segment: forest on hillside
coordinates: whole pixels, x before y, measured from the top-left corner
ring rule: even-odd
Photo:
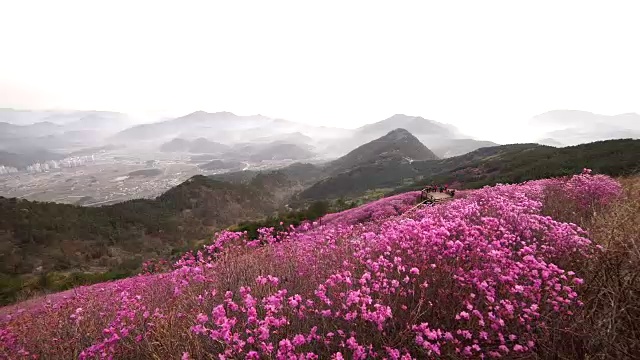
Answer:
[[[417,161],[409,165],[397,162],[378,163],[373,166],[362,166],[321,181],[301,194],[310,195],[285,212],[278,204],[292,188],[292,183],[300,184],[301,172],[281,171],[256,174],[241,183],[221,181],[199,175],[151,200],[133,200],[104,207],[88,207],[0,198],[0,283],[2,287],[1,302],[14,301],[23,289],[38,291],[49,289],[58,290],[81,284],[127,276],[138,270],[143,261],[154,258],[168,258],[207,242],[215,231],[229,227],[257,236],[257,229],[263,227],[285,228],[298,225],[305,220],[314,220],[328,212],[343,210],[377,198],[367,197],[367,192],[395,194],[417,189],[432,183],[446,184],[459,189],[477,188],[498,183],[514,183],[529,180],[573,174],[587,166],[599,173],[617,176],[637,173],[640,167],[640,140],[612,140],[566,148],[557,148],[528,144],[510,145],[484,148],[465,155],[443,160]],[[312,165],[306,165],[305,171],[318,169]],[[290,173],[297,177],[292,181]],[[407,186],[407,177],[412,179]]]
[[[579,172],[584,168],[589,168],[598,173],[613,176],[626,176],[640,173],[640,140],[624,139],[602,141],[570,147],[560,148],[540,146],[506,145],[498,148],[504,148],[504,151],[486,156],[473,158],[477,153],[488,152],[494,148],[479,149],[475,152],[456,158],[442,160],[437,169],[427,172],[411,185],[397,187],[391,194],[415,190],[430,184],[447,184],[451,187],[462,189],[473,189],[498,183],[509,184],[545,178],[571,175]],[[419,164],[433,167],[428,164]]]

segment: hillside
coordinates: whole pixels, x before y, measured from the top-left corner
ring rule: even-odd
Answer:
[[[268,175],[279,176],[283,175],[292,182],[309,186],[322,177],[326,176],[324,167],[308,163],[303,163],[297,162],[295,163],[277,170],[265,171],[248,170],[242,171],[231,172],[210,176],[216,180],[243,184],[250,183],[257,175]]]
[[[259,219],[289,205],[294,209],[302,209],[314,202],[348,199],[355,200],[371,190],[400,192],[418,189],[429,183],[447,183],[456,188],[474,188],[497,183],[511,183],[553,176],[565,176],[588,166],[598,172],[617,176],[637,173],[640,169],[640,140],[614,140],[563,148],[546,147],[535,144],[520,144],[481,148],[465,155],[439,160],[408,160],[406,155],[433,158],[433,154],[405,130],[398,130],[358,149],[336,162],[320,165],[297,163],[278,170],[264,172],[244,171],[208,177],[196,176],[153,200],[135,200],[103,207],[92,208],[3,198],[0,202],[0,281],[8,281],[5,289],[20,289],[22,283],[16,283],[16,278],[24,275],[36,280],[40,274],[54,273],[90,272],[96,274],[126,274],[137,267],[144,258],[169,255],[181,249],[186,249],[206,238],[214,231],[240,222]]]
[[[242,183],[249,181],[259,174],[283,174],[292,181],[306,187],[324,178],[360,167],[375,166],[383,168],[392,167],[402,163],[421,160],[438,158],[414,136],[405,129],[396,129],[379,138],[357,148],[345,155],[335,160],[319,165],[296,163],[278,170],[268,171],[245,171],[222,174],[213,176],[214,179]]]
[[[298,131],[296,132],[286,133],[269,136],[264,137],[260,137],[253,139],[253,142],[260,143],[280,142],[296,144],[301,145],[309,145],[314,143],[314,139]]]
[[[408,160],[409,148],[419,151],[410,154],[433,159],[434,155],[412,136],[398,138],[408,140],[411,145],[389,142],[394,136],[373,141],[358,148],[337,160],[321,165],[306,164],[303,171],[296,171],[300,164],[276,170],[292,177],[291,180],[301,185],[304,189],[292,198],[292,204],[301,205],[310,201],[345,198],[356,198],[371,190],[380,189],[399,189],[393,192],[415,189],[432,182],[449,184],[459,188],[474,188],[499,182],[510,183],[574,173],[585,167],[589,167],[599,172],[615,176],[640,172],[640,140],[623,139],[598,142],[571,147],[557,148],[535,144],[518,144],[484,147],[460,156],[437,160]],[[213,176],[217,180],[245,183],[262,171],[243,171]]]
[[[351,137],[347,139],[342,139],[336,143],[336,147],[349,150],[375,139],[383,136],[394,129],[401,128],[407,130],[439,157],[450,157],[460,155],[477,149],[482,147],[498,145],[492,142],[475,140],[465,135],[452,125],[446,124],[416,116],[410,116],[402,114],[396,114],[389,118],[370,124],[361,127],[355,130]]]
[[[622,176],[640,173],[640,140],[627,139],[602,141],[570,147],[558,148],[543,146],[534,146],[530,148],[514,148],[506,147],[507,151],[469,161],[459,161],[463,159],[469,159],[468,154],[458,158],[448,159],[439,164],[438,169],[427,174],[413,186],[399,188],[397,191],[403,191],[407,189],[415,189],[425,184],[434,183],[444,183],[459,188],[476,188],[497,183],[515,183],[549,177],[566,176],[577,172],[584,168],[589,168],[599,173],[614,176]]]
[[[257,162],[268,160],[287,160],[285,159],[300,160],[308,159],[314,157],[315,153],[309,150],[309,146],[304,144],[288,143],[281,140],[268,142],[248,143],[241,143],[231,146],[201,137],[194,140],[188,140],[180,138],[175,138],[170,141],[161,144],[159,148],[161,152],[187,152],[195,154],[218,154],[221,159],[233,161],[238,161],[245,160]]]
[[[39,137],[64,132],[64,127],[60,125],[49,122],[40,122],[28,125],[16,125],[4,122],[0,122],[0,139],[22,138]]]
[[[151,257],[164,256],[191,248],[196,242],[207,238],[215,231],[245,220],[259,219],[279,208],[275,194],[277,189],[288,187],[285,179],[266,181],[259,179],[245,185],[216,181],[203,176],[196,176],[152,200],[134,200],[103,207],[85,207],[63,204],[34,202],[17,199],[0,198],[0,282],[29,274],[46,274],[50,272],[117,272],[126,273],[138,268],[143,260]],[[3,291],[18,290],[8,284]],[[16,295],[4,293],[5,300]]]
[[[536,142],[537,143],[541,145],[551,146],[556,147],[560,147],[564,146],[560,141],[550,138],[543,138],[545,139],[541,139]]]
[[[311,151],[305,149],[302,145],[277,142],[273,142],[262,146],[259,146],[247,152],[248,154],[248,159],[252,161],[277,160],[303,160],[312,158],[316,155]]]
[[[359,147],[340,158],[328,164],[327,171],[331,173],[338,173],[347,170],[353,169],[360,166],[368,166],[377,164],[381,162],[407,162],[423,160],[432,160],[437,159],[436,155],[419,141],[419,140],[408,131],[404,129],[395,129],[383,136]]]
[[[216,142],[203,138],[196,138],[191,144],[188,151],[192,153],[221,153],[228,150],[230,146]]]
[[[17,153],[4,151],[0,150],[0,165],[18,168],[21,169],[33,164],[53,160],[62,160],[66,155],[51,152],[41,149],[30,149],[23,152]]]
[[[474,188],[497,183],[511,183],[554,176],[561,176],[574,173],[585,167],[591,168],[598,172],[615,176],[640,172],[640,140],[628,140],[603,141],[571,147],[556,148],[532,144],[521,144],[482,148],[464,155],[446,159],[400,163],[396,162],[361,167],[328,177],[313,185],[299,195],[300,200],[311,200],[358,196],[368,190],[379,188],[400,188],[396,191],[415,189],[431,183],[449,184],[453,187],[462,188]],[[412,185],[402,185],[408,182]]]
[[[21,353],[44,358],[104,357],[140,359],[151,358],[203,359],[208,358],[301,358],[336,359],[439,358],[574,358],[576,353],[621,359],[640,350],[637,334],[640,315],[635,308],[640,281],[638,277],[637,231],[638,193],[607,176],[585,172],[563,179],[548,179],[507,186],[489,187],[469,192],[443,204],[416,206],[417,192],[401,194],[294,226],[259,229],[252,235],[224,230],[195,251],[184,253],[176,262],[149,262],[140,276],[93,285],[0,310],[3,335],[0,339],[0,356]],[[607,320],[621,324],[612,330]]]
[[[160,145],[159,150],[162,152],[187,152],[199,154],[216,153],[221,153],[230,149],[231,148],[227,145],[211,141],[205,138],[200,137],[192,141],[180,138],[175,138]]]
[[[187,152],[191,146],[191,142],[187,140],[178,138],[175,138],[170,141],[164,143],[160,145],[159,150],[162,152]]]

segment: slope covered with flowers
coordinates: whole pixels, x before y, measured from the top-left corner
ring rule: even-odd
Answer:
[[[550,179],[519,184],[490,187],[467,193],[464,197],[441,205],[425,207],[402,214],[414,204],[418,193],[404,194],[306,224],[280,235],[266,228],[258,240],[246,242],[243,234],[224,232],[195,256],[184,256],[171,272],[149,275],[77,289],[74,293],[3,317],[0,332],[0,356],[55,358],[171,358],[194,359],[214,357],[225,358],[332,359],[468,357],[515,357],[535,351],[539,340],[552,328],[561,328],[572,321],[572,315],[580,306],[580,264],[597,249],[577,225],[559,222],[541,213],[549,190],[586,212],[605,205],[620,194],[620,185],[610,178],[586,173],[567,179]]]

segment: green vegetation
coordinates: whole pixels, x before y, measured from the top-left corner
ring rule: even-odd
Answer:
[[[640,140],[622,139],[597,142],[564,148],[557,148],[532,144],[517,144],[482,148],[464,155],[441,160],[411,161],[390,161],[361,166],[326,178],[305,189],[299,196],[299,201],[309,201],[342,197],[352,198],[361,196],[371,189],[380,188],[393,188],[392,194],[419,189],[431,183],[446,184],[459,189],[476,188],[497,183],[514,183],[537,179],[574,174],[585,168],[590,168],[599,173],[617,176],[634,174],[640,171]]]
[[[315,220],[327,213],[354,207],[390,194],[414,190],[432,183],[448,184],[456,189],[475,188],[498,183],[514,183],[528,180],[574,174],[586,167],[598,173],[620,176],[638,173],[640,169],[640,140],[612,140],[564,148],[556,148],[531,144],[519,144],[483,148],[461,156],[442,160],[412,161],[378,159],[374,164],[364,165],[330,176],[309,187],[314,181],[327,175],[322,168],[309,164],[297,164],[272,172],[248,172],[226,175],[231,183],[197,175],[153,200],[134,200],[107,206],[93,208],[62,204],[0,198],[0,305],[34,293],[56,290],[136,273],[143,261],[154,258],[168,258],[200,246],[216,231],[237,224],[233,229],[247,232],[254,238],[259,227],[272,227],[281,230],[306,220]],[[294,210],[283,211],[284,203],[289,203]],[[293,193],[304,189],[300,195],[292,199]]]
[[[331,204],[326,201],[315,201],[306,209],[298,211],[290,211],[283,214],[279,214],[257,221],[244,221],[228,229],[234,231],[246,231],[249,238],[255,239],[259,236],[257,230],[261,228],[268,228],[272,227],[279,232],[286,231],[291,225],[296,226],[305,221],[314,221],[329,213],[342,211],[357,206],[355,201],[348,202],[344,199],[340,199]]]
[[[618,176],[632,175],[640,172],[640,140],[623,139],[617,140],[602,141],[570,147],[558,148],[543,146],[533,146],[529,147],[508,145],[503,147],[506,151],[494,154],[470,161],[464,161],[468,154],[460,157],[444,160],[440,169],[426,173],[423,178],[412,185],[398,188],[392,193],[396,193],[418,189],[430,183],[448,184],[452,187],[463,189],[477,188],[498,183],[516,183],[532,180],[553,177],[566,176],[580,172],[584,168],[589,168],[597,173]],[[488,149],[479,149],[480,153]]]
[[[0,286],[0,305],[34,292],[57,290],[75,285],[101,281],[106,279],[130,275],[137,272],[142,262],[150,258],[167,257],[193,248],[216,231],[243,220],[259,218],[276,210],[276,203],[268,191],[262,186],[266,186],[264,179],[261,184],[248,185],[232,184],[213,180],[203,176],[196,176],[153,200],[134,200],[103,207],[83,207],[64,204],[35,202],[13,198],[9,199],[0,197]],[[51,274],[75,274],[62,279]],[[45,276],[47,281],[33,280]]]

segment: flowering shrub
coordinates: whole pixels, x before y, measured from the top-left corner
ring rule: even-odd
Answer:
[[[600,211],[605,208],[614,201],[618,200],[622,194],[622,189],[619,183],[610,177],[602,175],[592,175],[590,169],[584,169],[582,174],[564,180],[556,179],[542,180],[545,184],[544,189],[545,196],[543,213],[561,221],[572,221],[584,226]]]
[[[262,229],[260,239],[251,242],[241,233],[225,232],[218,234],[213,244],[178,261],[171,272],[148,275],[76,289],[75,293],[4,317],[0,333],[0,356],[58,358],[204,358],[214,354],[224,358],[330,359],[465,357],[510,357],[531,352],[547,329],[562,327],[571,322],[572,315],[579,307],[580,269],[565,268],[568,259],[587,259],[594,248],[578,225],[560,222],[541,214],[547,186],[563,186],[569,196],[582,200],[588,192],[596,203],[615,193],[598,189],[613,186],[610,178],[582,174],[567,180],[546,180],[487,188],[467,193],[464,197],[439,206],[423,207],[405,216],[396,216],[413,207],[418,193],[406,193],[337,214],[326,215],[319,223],[306,223],[286,233],[274,234],[273,229]]]
[[[325,224],[330,223],[350,224],[351,225],[367,221],[372,221],[384,219],[392,216],[401,214],[405,211],[416,205],[416,202],[420,195],[420,191],[414,191],[380,199],[356,208],[350,209],[337,213],[325,215],[320,222]]]
[[[622,192],[620,184],[608,176],[602,175],[591,175],[591,170],[585,169],[582,174],[571,177],[564,185],[563,190],[567,197],[576,203],[579,208],[586,209],[590,209],[597,207],[605,206],[620,196]]]
[[[171,264],[167,260],[163,259],[153,259],[151,260],[145,261],[142,265],[141,273],[147,275],[159,273],[164,272],[171,270]]]

